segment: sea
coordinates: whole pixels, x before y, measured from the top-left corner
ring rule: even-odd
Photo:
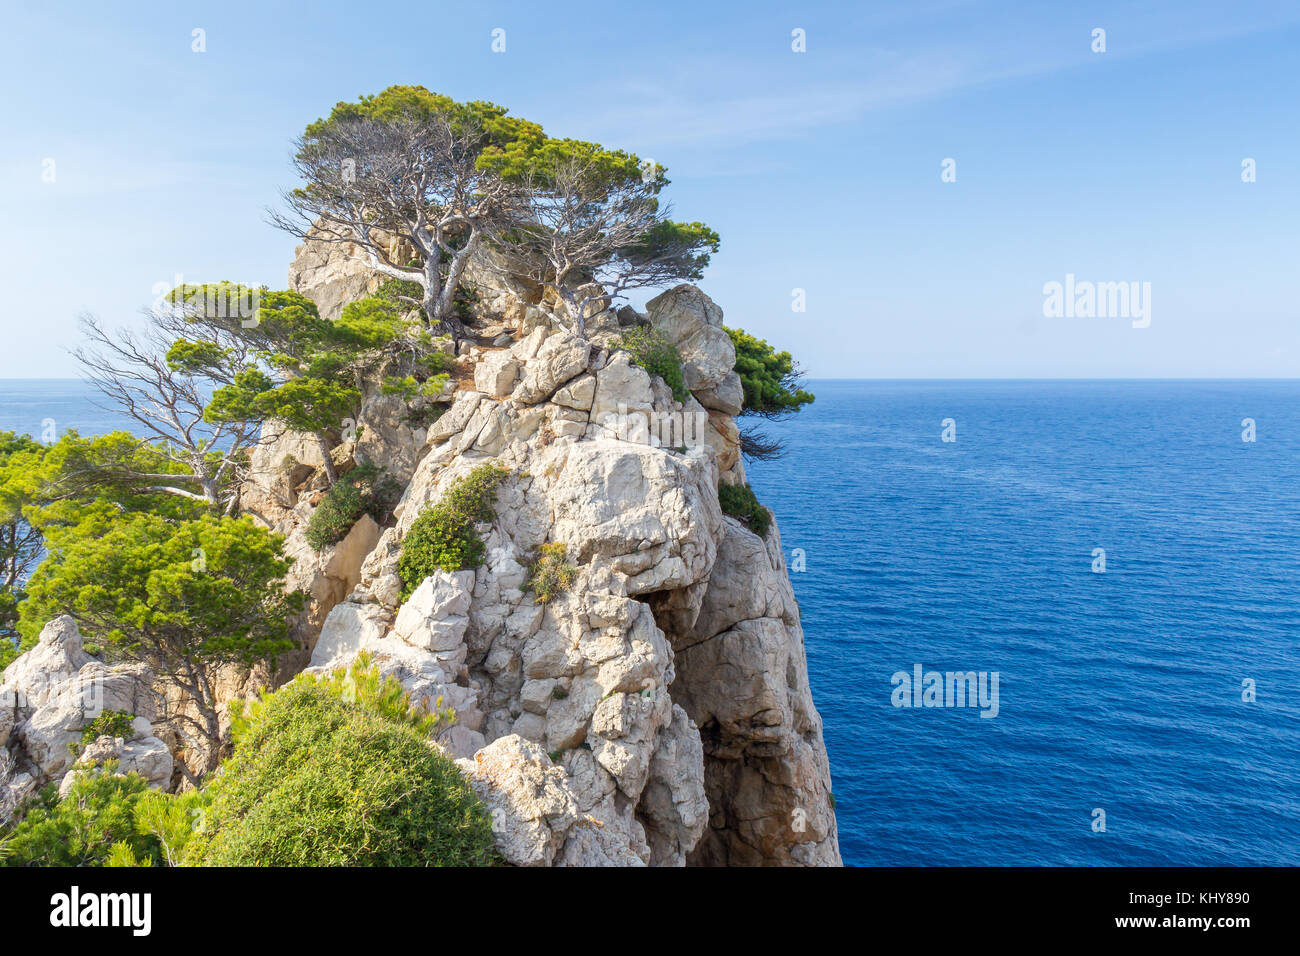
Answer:
[[[749,479],[760,500],[775,512],[801,613],[812,689],[825,728],[843,859],[851,865],[1300,865],[1300,381],[899,381],[819,380],[807,383],[817,400],[789,419],[757,426],[786,445],[782,458],[749,464]],[[0,381],[0,430],[96,433],[126,424],[93,404],[93,393],[80,381]]]

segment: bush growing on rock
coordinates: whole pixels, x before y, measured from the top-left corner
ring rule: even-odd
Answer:
[[[209,787],[205,828],[186,849],[187,861],[201,865],[252,866],[448,866],[489,865],[496,862],[490,820],[484,807],[454,763],[431,744],[426,734],[443,716],[410,710],[406,694],[392,678],[380,678],[363,664],[346,673],[323,678],[304,675],[253,704],[233,725],[234,751]]]
[[[774,417],[797,411],[804,405],[814,401],[814,395],[800,387],[800,372],[790,353],[785,351],[778,352],[765,341],[739,329],[726,328],[736,350],[735,370],[740,375],[744,397],[745,413]]]
[[[308,543],[317,551],[342,539],[362,515],[368,514],[378,523],[385,524],[401,494],[401,488],[380,469],[373,465],[365,464],[353,469],[331,487],[313,513],[305,533]]]
[[[745,522],[754,534],[764,537],[771,523],[771,513],[760,503],[749,485],[720,485],[718,491],[720,504],[724,513]]]
[[[453,572],[475,568],[483,562],[485,546],[475,527],[476,523],[492,521],[495,517],[494,507],[498,488],[509,472],[491,462],[479,466],[449,487],[439,502],[423,511],[413,523],[402,543],[399,571],[403,584],[402,600],[406,599],[428,576],[438,570]]]
[[[59,800],[56,785],[47,787],[9,834],[0,834],[0,864],[11,866],[104,866],[117,845],[125,845],[134,859],[142,862],[159,858],[160,845],[152,834],[140,832],[137,817],[138,801],[149,790],[146,781],[136,774],[114,775],[112,764],[99,768],[79,771],[66,798]]]
[[[735,370],[740,377],[743,394],[743,415],[763,417],[772,421],[800,411],[803,406],[814,401],[814,395],[801,387],[801,371],[788,351],[779,352],[765,341],[738,329],[725,328],[734,346],[736,355]],[[766,437],[754,428],[746,428],[741,431],[741,450],[747,457],[761,460],[779,458],[784,449],[783,443]]]
[[[678,349],[661,331],[650,326],[639,326],[623,334],[616,344],[630,353],[633,363],[641,367],[652,377],[660,377],[668,385],[677,401],[684,402],[691,396],[685,384],[682,362]]]
[[[543,604],[548,603],[571,585],[577,573],[577,568],[567,561],[567,547],[562,541],[542,545],[536,562],[532,565],[530,579],[527,586],[533,591],[537,602]]]
[[[133,723],[135,715],[125,711],[106,710],[84,727],[81,733],[80,748],[71,744],[74,753],[79,753],[85,746],[94,742],[102,736],[129,739],[133,732]]]

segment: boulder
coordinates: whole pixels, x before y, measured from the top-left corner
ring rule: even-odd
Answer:
[[[494,398],[504,398],[509,396],[513,390],[519,374],[519,361],[507,350],[488,352],[474,368],[475,389]]]
[[[694,394],[704,408],[730,416],[739,416],[743,410],[744,400],[743,387],[738,373],[732,371],[716,385],[710,388],[697,390]]]
[[[721,308],[693,284],[681,284],[650,300],[646,305],[648,321],[676,346],[682,358],[685,383],[691,391],[713,389],[734,371],[736,357],[733,343],[722,325],[723,314]]]
[[[590,343],[567,332],[559,332],[546,338],[534,357],[528,359],[524,378],[515,388],[511,396],[517,401],[526,404],[533,404],[548,398],[562,385],[586,369],[590,358]]]
[[[14,810],[48,782],[62,781],[77,755],[84,729],[106,711],[121,711],[134,717],[132,737],[119,745],[110,740],[96,751],[91,744],[92,757],[110,755],[123,760],[126,770],[136,769],[156,787],[170,785],[172,756],[163,742],[152,735],[151,723],[157,707],[152,673],[144,664],[105,664],[85,652],[81,635],[72,617],[62,616],[45,625],[35,647],[15,660],[5,672],[0,687],[0,825],[9,821]]]
[[[473,758],[456,761],[470,779],[472,787],[488,808],[497,847],[508,862],[518,866],[551,865],[569,829],[579,820],[579,806],[567,783],[567,776],[562,768],[556,766],[540,746],[515,734],[499,738],[476,753]]]
[[[383,610],[378,606],[344,602],[337,605],[329,612],[313,651],[309,664],[310,668],[329,669],[345,666],[362,650],[383,637],[387,630],[387,624]]]

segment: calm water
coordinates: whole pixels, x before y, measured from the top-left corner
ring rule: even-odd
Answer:
[[[1300,864],[1300,405],[1300,382],[954,383],[820,381],[815,405],[771,430],[788,441],[787,458],[751,467],[752,484],[781,518],[785,551],[805,550],[807,571],[791,575],[802,607],[812,686],[826,727],[845,862],[864,864]],[[891,705],[891,675],[919,664],[935,670],[1000,672],[1000,713],[982,720],[977,709],[901,709]],[[1258,442],[1243,443],[1241,420],[1256,419]],[[957,442],[940,441],[945,417],[957,421]],[[1106,573],[1092,573],[1094,548],[1105,548]],[[1242,702],[1242,680],[1256,681],[1257,702]],[[1106,811],[1106,833],[1091,832],[1095,808]]]
[[[788,422],[767,427],[789,443],[785,459],[751,467],[753,486],[780,517],[786,554],[804,549],[807,571],[791,574],[803,613],[812,685],[826,727],[845,862],[861,864],[1299,864],[1300,848],[1300,382],[954,383],[821,381],[812,384],[818,401]],[[79,382],[0,382],[0,428],[40,433],[44,418],[89,434],[122,424],[89,404],[91,393]],[[894,708],[891,675],[917,664],[928,670],[999,672],[999,716],[981,720],[978,709]],[[1257,421],[1258,441],[1243,443],[1241,420]],[[944,418],[956,419],[957,441],[940,441]],[[1255,680],[1258,700],[1242,702],[1242,680]],[[1105,810],[1107,833],[1091,831],[1095,808]],[[1106,573],[1092,573],[1095,548],[1105,548]]]
[[[131,421],[115,412],[98,407],[106,404],[106,400],[89,384],[77,379],[38,379],[32,380],[0,379],[0,431],[16,431],[44,440],[48,438],[47,428],[52,428],[56,438],[72,428],[84,435],[93,435],[117,429],[131,430]]]

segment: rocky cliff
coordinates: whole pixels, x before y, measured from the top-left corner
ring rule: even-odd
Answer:
[[[374,462],[406,486],[391,528],[364,517],[341,542],[317,554],[303,537],[320,488],[317,445],[293,433],[271,433],[257,453],[241,505],[287,536],[295,584],[312,596],[298,629],[304,650],[280,668],[279,681],[301,668],[332,669],[365,652],[423,702],[453,707],[458,719],[440,737],[490,809],[499,849],[518,865],[839,865],[828,759],[808,683],[801,626],[775,523],[762,538],[720,511],[718,485],[745,481],[735,417],[743,399],[720,308],[694,286],[682,285],[649,302],[646,312],[607,309],[589,319],[586,341],[571,334],[554,301],[537,289],[500,285],[482,259],[468,273],[480,293],[472,341],[461,343],[453,382],[430,416],[392,395],[368,398],[352,438],[334,452],[340,463]],[[487,461],[506,469],[492,525],[483,529],[488,555],[478,570],[433,574],[403,602],[397,569],[403,538],[425,505],[437,502],[451,484]],[[307,245],[299,248],[289,280],[330,318],[379,282],[345,247]],[[68,768],[42,764],[35,708],[0,710],[0,772],[12,800]],[[627,327],[649,323],[678,345],[689,395],[683,402],[611,344]],[[526,588],[529,567],[544,544],[564,544],[577,577],[547,604]],[[56,668],[70,680],[85,666],[74,627],[65,619],[30,655],[63,655]],[[30,663],[7,672],[0,702],[26,696]],[[143,721],[136,740],[109,742],[155,753],[158,739]],[[60,711],[67,735],[80,732],[72,704]],[[231,694],[256,684],[237,674]]]

